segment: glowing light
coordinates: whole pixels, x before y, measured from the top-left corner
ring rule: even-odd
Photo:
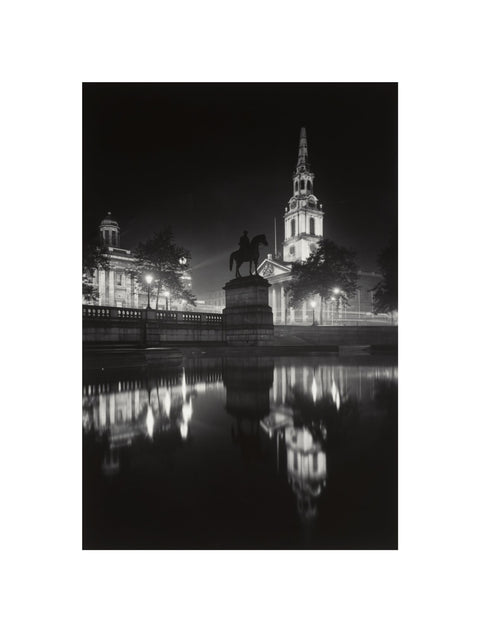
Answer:
[[[182,409],[182,414],[184,422],[187,424],[189,423],[192,417],[193,411],[192,403],[191,400],[188,402],[183,404]]]
[[[187,393],[186,384],[185,370],[183,367],[182,382],[182,393],[183,399],[185,402],[186,398],[186,391]]]
[[[187,263],[187,259],[184,257],[180,257],[179,262],[181,265],[185,265]]]
[[[335,405],[336,405],[337,410],[339,410],[341,402],[340,399],[340,395],[335,383],[335,379],[332,379],[331,395]]]
[[[180,431],[182,439],[186,439],[188,435],[188,425],[192,417],[193,411],[192,402],[190,398],[189,402],[183,404],[182,409],[183,422],[180,425]]]
[[[171,404],[171,398],[169,390],[167,390],[165,396],[164,403],[164,407],[165,413],[168,417],[170,416]]]
[[[340,293],[340,289],[338,288],[334,288],[333,291],[333,293],[337,295],[338,294]]]
[[[310,303],[312,308],[314,308],[316,305],[316,303],[313,299]]]
[[[151,284],[153,280],[153,276],[151,274],[147,274],[145,277],[146,282],[150,285]]]
[[[153,437],[154,420],[152,408],[149,404],[148,408],[146,420],[147,432],[150,437]]]

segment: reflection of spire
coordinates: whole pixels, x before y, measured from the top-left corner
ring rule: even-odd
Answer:
[[[317,394],[317,388],[315,376],[314,374],[312,381],[312,387],[311,389],[313,401],[314,403],[316,402]]]
[[[315,516],[317,511],[316,502],[326,484],[326,454],[322,450],[320,444],[315,442],[309,430],[305,428],[299,428],[290,427],[285,429],[285,439],[287,450],[287,462],[288,480],[297,498],[297,505],[300,515],[305,518],[311,518]]]
[[[182,409],[182,414],[183,420],[180,424],[180,431],[182,439],[186,439],[188,435],[188,425],[192,417],[193,413],[192,399],[190,397],[188,402],[183,404]]]

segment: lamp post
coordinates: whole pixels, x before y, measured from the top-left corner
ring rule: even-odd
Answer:
[[[165,291],[164,294],[166,298],[166,310],[170,309],[169,308],[169,297],[170,295],[169,291]]]
[[[145,277],[145,279],[147,283],[147,298],[148,296],[147,305],[147,309],[151,309],[150,304],[150,284],[152,283],[153,279],[152,275],[151,274],[147,274]]]
[[[315,314],[314,310],[316,305],[316,303],[313,299],[310,304],[311,304],[312,310],[312,326],[315,326]]]

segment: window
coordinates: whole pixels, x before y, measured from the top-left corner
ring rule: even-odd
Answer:
[[[117,285],[121,286],[123,283],[123,274],[122,272],[118,272],[117,271],[116,276]]]
[[[318,471],[318,453],[315,452],[313,455],[313,470],[314,472]]]
[[[307,180],[307,190],[310,191],[311,191],[312,187],[311,181],[309,180]]]
[[[289,251],[291,256],[292,255],[295,256],[295,246],[291,246]]]
[[[112,245],[116,245],[116,238],[117,236],[115,231],[112,231]]]
[[[310,233],[311,235],[315,235],[315,220],[312,216],[312,218],[310,218]]]
[[[305,189],[305,181],[303,178],[300,183],[300,187],[302,191],[303,190]]]
[[[298,180],[296,180],[295,183],[295,189],[294,187],[295,192],[298,192]]]
[[[296,229],[295,223],[295,219],[292,219],[291,222],[291,235],[292,237],[295,236],[295,227]]]

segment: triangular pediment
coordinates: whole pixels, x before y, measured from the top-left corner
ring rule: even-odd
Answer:
[[[258,269],[258,273],[265,278],[287,273],[291,271],[291,264],[281,263],[275,260],[266,258],[259,264]]]

